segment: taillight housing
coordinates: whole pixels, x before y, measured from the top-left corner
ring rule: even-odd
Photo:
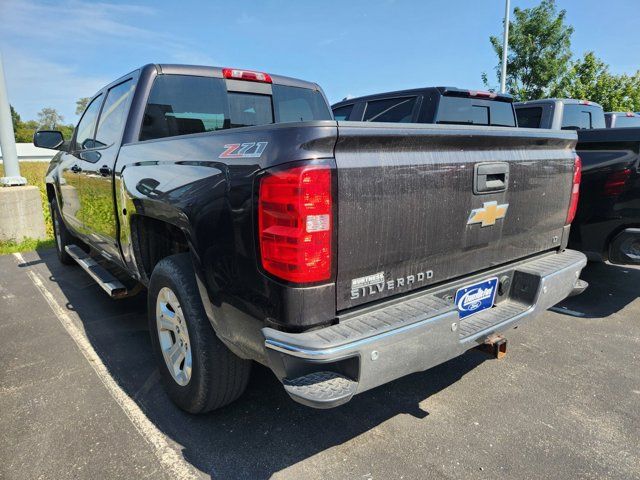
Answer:
[[[631,169],[626,169],[620,170],[609,174],[605,182],[604,186],[603,195],[609,197],[614,197],[618,196],[622,194],[625,188],[627,182],[631,174]]]
[[[269,172],[260,178],[258,208],[258,235],[262,266],[265,271],[283,280],[296,283],[312,283],[330,280],[332,272],[333,201],[332,196],[332,170],[329,166],[313,164]]]
[[[228,79],[232,79],[252,81],[266,83],[272,83],[272,79],[269,74],[262,72],[248,70],[229,68],[223,68],[222,70],[223,78]]]
[[[483,98],[488,98],[493,99],[497,97],[497,93],[486,91],[479,91],[471,90],[469,91],[469,95],[470,97]]]
[[[580,184],[581,180],[582,164],[581,159],[577,154],[574,161],[573,176],[572,187],[570,200],[569,207],[566,220],[566,225],[571,224],[575,218],[576,213],[578,205]]]

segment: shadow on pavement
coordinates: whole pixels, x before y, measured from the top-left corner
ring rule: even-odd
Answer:
[[[154,424],[170,438],[182,446],[184,458],[197,468],[213,477],[232,478],[265,478],[333,446],[341,444],[400,414],[408,414],[418,418],[428,417],[428,413],[418,405],[430,396],[454,383],[488,358],[485,354],[473,351],[428,371],[411,375],[355,397],[350,403],[332,410],[316,410],[304,407],[290,400],[273,374],[266,368],[255,364],[247,392],[236,402],[220,410],[201,416],[186,414],[173,405],[162,390],[152,354],[147,326],[145,295],[117,301],[109,299],[78,266],[68,267],[60,264],[53,249],[38,253],[51,274],[49,280],[56,283],[67,300],[66,307],[77,313],[90,341],[113,377],[129,396],[135,400]]]
[[[582,294],[567,299],[557,305],[553,310],[558,313],[563,313],[584,318],[604,318],[621,310],[640,296],[640,269],[604,263],[589,263],[582,273],[581,278],[589,283],[589,287]]]

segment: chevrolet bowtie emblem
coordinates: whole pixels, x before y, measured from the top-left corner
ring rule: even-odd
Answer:
[[[499,205],[495,200],[490,202],[484,202],[483,207],[472,210],[467,223],[468,225],[480,223],[482,227],[495,225],[497,219],[501,219],[505,217],[509,204],[503,204]]]

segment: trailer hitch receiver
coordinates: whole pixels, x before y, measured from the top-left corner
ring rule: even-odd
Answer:
[[[506,356],[507,350],[507,339],[500,335],[494,334],[486,338],[483,344],[479,345],[477,348],[480,350],[497,359],[500,359]]]

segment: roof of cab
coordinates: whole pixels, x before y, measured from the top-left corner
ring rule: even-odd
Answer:
[[[423,87],[425,88],[420,88],[401,90],[393,91],[389,92],[385,92],[350,98],[346,98],[340,101],[333,104],[331,108],[350,104],[365,100],[369,100],[375,98],[383,96],[385,97],[400,96],[415,94],[418,94],[425,91],[430,90],[437,88],[438,87]],[[439,87],[442,88],[447,88],[445,87]]]
[[[605,115],[609,115],[609,116],[613,115],[632,116],[640,116],[640,114],[636,112],[626,111],[617,111],[615,112],[605,112]]]
[[[442,95],[451,94],[458,92],[478,92],[477,90],[465,89],[461,89],[456,87],[446,86],[432,86],[430,87],[426,87],[377,93],[358,97],[346,98],[333,104],[331,108],[336,108],[341,106],[348,105],[358,102],[376,99],[382,97],[386,98],[395,97],[399,97],[409,95],[417,95],[429,91],[436,91]],[[500,100],[505,101],[512,102],[512,97],[508,94],[496,93],[494,95],[499,97]],[[493,98],[484,98],[487,100],[491,100]]]
[[[158,74],[175,74],[223,78],[222,69],[228,67],[201,66],[195,65],[170,64],[156,64],[155,67],[158,71]],[[297,87],[315,90],[320,90],[318,84],[290,77],[269,73],[273,84]]]
[[[602,108],[602,106],[596,102],[576,99],[562,98],[547,98],[545,99],[531,100],[523,102],[517,102],[513,105],[516,107],[526,105],[532,105],[553,103],[574,104],[583,104],[589,106],[594,106]]]

